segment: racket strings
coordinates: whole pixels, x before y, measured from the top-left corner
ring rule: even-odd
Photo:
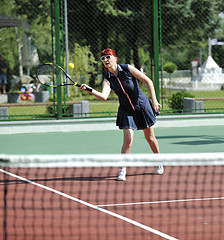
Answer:
[[[55,65],[45,64],[40,67],[38,71],[38,79],[44,84],[56,86],[67,83],[66,82],[66,78],[65,75],[64,75],[62,70],[56,66]],[[63,84],[62,82],[63,80]]]

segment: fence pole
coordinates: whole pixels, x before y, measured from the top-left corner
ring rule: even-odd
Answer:
[[[60,36],[60,19],[59,0],[55,0],[55,35],[56,53],[56,64],[60,66],[61,66],[61,53]],[[57,90],[57,117],[58,119],[62,119],[62,91],[61,87],[58,87]],[[61,75],[60,75],[56,77],[58,77],[58,80],[60,83],[61,79]]]
[[[153,0],[153,39],[154,57],[154,80],[156,96],[158,101],[160,101],[160,93],[159,76],[159,42],[158,25],[158,0]]]

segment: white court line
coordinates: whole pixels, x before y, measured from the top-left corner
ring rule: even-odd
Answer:
[[[140,202],[128,203],[112,204],[98,205],[96,206],[102,207],[117,206],[121,206],[136,205],[151,204],[168,203],[186,202],[195,201],[201,201],[218,200],[224,200],[224,197],[217,197],[215,198],[204,198],[190,199],[174,200],[157,201],[147,202]]]
[[[99,211],[103,212],[107,214],[115,217],[132,224],[141,228],[148,231],[160,236],[168,240],[178,240],[178,239],[161,232],[157,230],[147,226],[128,218],[123,216],[107,210],[100,207],[96,205],[91,204],[82,200],[76,198],[64,193],[46,186],[27,179],[9,172],[2,169],[0,169],[0,172],[11,176],[15,178],[19,179],[23,181],[34,185],[39,187],[57,194],[72,200],[80,203],[84,205]]]

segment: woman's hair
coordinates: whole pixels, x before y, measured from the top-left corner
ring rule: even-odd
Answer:
[[[116,57],[118,59],[114,50],[112,49],[104,49],[101,53],[101,57],[106,55],[110,55]],[[107,72],[108,72],[108,70],[104,65],[104,71]]]
[[[115,51],[112,49],[105,49],[101,52],[101,56],[110,55],[111,55],[115,57],[117,57]]]

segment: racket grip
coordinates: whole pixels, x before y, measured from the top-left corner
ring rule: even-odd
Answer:
[[[92,88],[86,87],[86,90],[90,92],[92,92]]]
[[[86,89],[87,91],[92,92],[92,88],[86,87]],[[81,87],[81,85],[77,83],[76,84],[77,87]]]

